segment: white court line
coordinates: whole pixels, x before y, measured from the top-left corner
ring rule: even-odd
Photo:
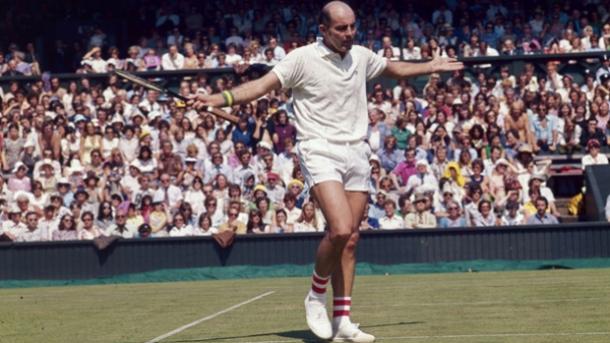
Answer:
[[[610,332],[576,332],[574,333],[513,333],[479,334],[449,335],[412,336],[377,337],[378,341],[409,340],[447,339],[476,338],[490,338],[513,337],[539,337],[584,336],[601,336],[610,335]],[[291,340],[254,341],[242,342],[243,343],[280,343],[303,342],[320,342],[317,340],[311,340],[293,339]]]
[[[226,313],[253,302],[272,294],[276,291],[270,291],[260,295],[225,309],[208,316],[199,319],[162,335],[155,338],[145,343],[155,343],[181,332],[187,329],[197,325],[201,323],[212,319]]]

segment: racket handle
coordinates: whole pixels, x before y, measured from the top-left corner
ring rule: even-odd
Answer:
[[[214,107],[210,106],[208,106],[206,110],[206,111],[211,113],[218,117],[222,118],[226,120],[235,124],[239,123],[239,117],[235,115],[230,114],[224,111]],[[185,102],[187,102],[192,99],[190,99],[168,89],[165,89],[166,94],[173,97],[177,98]]]
[[[164,89],[166,94],[172,97],[177,98],[185,102],[189,101],[190,99],[179,94],[173,91],[168,89]]]

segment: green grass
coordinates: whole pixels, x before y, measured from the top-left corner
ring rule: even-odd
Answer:
[[[377,335],[379,342],[466,342],[470,343],[505,342],[517,343],[610,342],[610,269],[517,272],[374,276],[357,277],[354,294],[353,319],[367,331]],[[189,323],[269,291],[276,291],[271,295],[188,329],[162,342],[315,342],[314,338],[305,327],[302,301],[310,283],[307,278],[266,279],[135,284],[34,288],[0,289],[0,342],[144,342]]]

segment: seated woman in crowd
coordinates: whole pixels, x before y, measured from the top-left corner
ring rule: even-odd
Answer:
[[[212,222],[210,217],[206,214],[202,213],[199,217],[197,226],[193,228],[193,235],[196,236],[210,236],[214,234],[218,233],[218,229],[212,226]]]
[[[247,229],[246,232],[249,233],[259,234],[271,232],[271,226],[263,223],[262,219],[261,212],[257,210],[252,210],[249,214],[247,225]]]
[[[52,237],[52,241],[74,240],[78,240],[77,226],[72,215],[66,214],[61,217],[58,226],[57,230],[53,232]]]
[[[313,202],[308,202],[303,205],[302,210],[301,216],[298,218],[293,227],[293,232],[314,232],[318,231],[318,225],[317,218],[315,214],[315,208]]]
[[[78,231],[77,236],[79,240],[92,240],[104,234],[95,224],[95,220],[94,216],[92,212],[86,211],[81,216],[81,223],[82,223],[81,227]]]
[[[105,232],[108,228],[108,227],[114,223],[114,219],[112,206],[110,202],[106,201],[102,201],[99,205],[97,213],[97,219],[96,217],[95,225],[100,231]]]
[[[182,213],[179,212],[174,215],[172,222],[172,226],[169,232],[169,237],[184,237],[193,235],[193,230],[191,226],[187,223],[185,218]]]
[[[275,213],[275,221],[271,228],[271,232],[274,233],[288,233],[293,231],[293,224],[290,224],[287,222],[288,218],[286,211],[283,209],[277,209]]]

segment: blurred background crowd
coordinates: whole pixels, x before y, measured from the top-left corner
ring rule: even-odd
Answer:
[[[36,12],[28,1],[9,5],[0,24],[1,36],[0,73],[3,77],[45,74],[41,79],[22,81],[15,77],[0,90],[1,108],[0,162],[4,176],[0,178],[1,232],[5,238],[22,241],[43,240],[90,239],[103,235],[117,235],[125,238],[206,235],[227,230],[243,233],[278,233],[324,231],[324,216],[309,195],[294,150],[295,140],[294,113],[290,90],[277,90],[252,103],[225,109],[241,118],[235,125],[154,92],[123,83],[113,74],[97,83],[86,75],[115,70],[148,71],[237,67],[238,72],[229,77],[208,78],[202,71],[181,79],[178,91],[183,95],[221,92],[258,76],[244,71],[249,65],[262,64],[271,68],[294,48],[316,41],[319,2],[190,2],[124,1],[108,7],[92,2],[36,2]],[[436,228],[558,223],[554,192],[547,185],[550,163],[537,155],[582,153],[582,165],[609,163],[602,149],[608,145],[610,55],[603,55],[597,68],[587,71],[581,81],[562,71],[560,62],[550,61],[541,69],[529,63],[517,74],[507,67],[493,69],[484,65],[466,74],[428,75],[422,88],[402,79],[397,85],[371,84],[368,103],[371,180],[371,197],[361,229]],[[493,1],[434,1],[422,4],[370,1],[357,2],[359,43],[391,60],[416,60],[439,56],[489,56],[610,50],[609,1],[509,2]],[[85,76],[67,83],[45,72],[78,72]],[[67,17],[54,27],[32,24],[49,21]]]

